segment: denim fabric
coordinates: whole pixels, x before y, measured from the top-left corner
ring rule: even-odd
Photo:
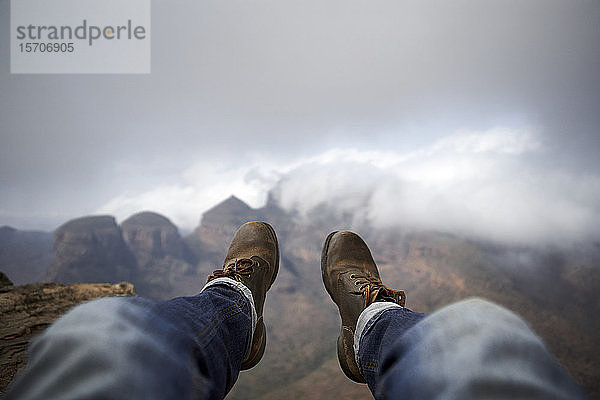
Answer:
[[[199,295],[158,302],[142,298],[105,298],[78,306],[57,321],[31,344],[29,365],[8,391],[5,399],[129,399],[222,399],[235,383],[251,335],[252,305],[244,293],[226,285],[214,285],[207,288]]]
[[[258,318],[254,302],[253,295],[250,289],[242,283],[227,277],[222,277],[220,278],[214,279],[209,282],[202,288],[201,293],[207,289],[213,286],[218,285],[225,285],[242,292],[249,301],[251,306],[251,333],[248,337],[246,348],[246,352],[243,358],[244,359],[250,354],[251,350],[251,345]]]
[[[222,399],[235,383],[250,339],[253,322],[253,302],[235,285],[216,284],[205,288],[199,295],[157,302],[141,298],[110,298],[93,301],[77,307],[56,322],[32,343],[28,367],[6,394],[8,399]],[[581,399],[583,395],[571,378],[552,358],[541,341],[519,317],[507,310],[482,300],[469,300],[449,306],[427,317],[404,308],[376,305],[365,310],[358,345],[358,363],[369,387],[377,399]]]
[[[394,332],[405,332],[425,317],[425,314],[415,312],[391,302],[377,302],[372,304],[363,311],[359,317],[357,323],[357,328],[355,334],[355,343],[354,347],[358,365],[364,378],[373,392],[377,381],[380,361],[382,358],[382,352],[390,348],[395,340]]]
[[[501,307],[479,299],[472,299],[448,306],[426,317],[405,309],[391,308],[373,317],[363,332],[359,347],[360,368],[372,392],[377,399],[462,399],[580,399],[584,397],[581,391],[571,378],[550,355],[541,340],[532,332],[524,321],[513,313]]]

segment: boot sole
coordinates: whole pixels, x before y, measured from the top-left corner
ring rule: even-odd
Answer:
[[[252,345],[252,350],[248,359],[244,360],[241,365],[241,370],[246,370],[251,368],[257,365],[261,359],[264,354],[266,346],[266,327],[261,316],[258,322],[254,333],[254,337]]]
[[[273,237],[275,242],[276,252],[276,258],[273,277],[267,289],[267,291],[271,287],[275,280],[278,273],[279,265],[279,256],[280,258],[278,240],[274,229],[271,225],[265,222],[263,222],[271,233]]]

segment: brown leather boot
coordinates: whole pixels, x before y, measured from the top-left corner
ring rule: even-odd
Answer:
[[[405,306],[405,292],[390,289],[382,284],[377,267],[365,242],[356,233],[346,231],[344,232],[333,232],[327,237],[323,248],[321,262],[322,276],[326,290],[338,307],[342,323],[341,332],[338,338],[338,359],[343,372],[353,381],[361,383],[365,382],[356,363],[354,348],[354,334],[358,318],[362,311],[375,301],[390,301]]]
[[[242,283],[249,288],[252,293],[257,315],[257,321],[250,352],[242,362],[241,369],[243,370],[251,368],[257,364],[264,354],[266,343],[266,329],[263,319],[263,310],[266,294],[276,278],[279,265],[279,252],[277,238],[274,230],[267,222],[247,222],[237,230],[230,244],[224,263],[223,269],[215,271],[208,277],[207,282],[220,277],[228,277]]]

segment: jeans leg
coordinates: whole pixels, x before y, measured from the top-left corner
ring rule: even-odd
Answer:
[[[222,399],[235,383],[251,336],[253,306],[241,290],[221,284],[208,287],[196,296],[176,298],[162,302],[141,298],[107,298],[97,300],[78,306],[57,321],[31,344],[29,365],[9,389],[6,399],[159,399],[173,398],[182,399]]]
[[[406,308],[401,307],[394,303],[379,302],[373,304],[363,311],[358,320],[355,335],[355,344],[354,348],[357,355],[357,363],[362,374],[372,392],[375,393],[379,375],[380,360],[382,360],[382,353],[391,346],[394,340],[400,335],[405,332],[425,317],[425,314],[414,312]]]
[[[582,399],[583,394],[573,380],[551,356],[542,342],[530,329],[524,321],[513,313],[492,303],[477,299],[472,299],[448,306],[423,319],[407,330],[402,310],[393,309],[381,315],[369,331],[365,331],[360,341],[359,358],[361,363],[377,357],[377,373],[370,376],[369,387],[378,399],[530,399]]]

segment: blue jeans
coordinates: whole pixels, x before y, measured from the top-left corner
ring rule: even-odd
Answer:
[[[80,305],[60,319],[31,344],[29,365],[6,394],[8,399],[222,399],[235,383],[251,337],[254,315],[251,296],[234,287],[218,284],[207,288],[199,295],[157,302],[141,298],[107,298]],[[360,368],[376,398],[401,399],[507,399],[524,398],[565,399],[582,398],[579,389],[551,357],[541,342],[518,317],[506,310],[484,301],[477,300],[459,303],[443,309],[427,317],[387,303],[377,303],[360,314],[356,345]]]
[[[58,320],[30,345],[28,365],[9,390],[5,399],[42,399],[46,400],[95,399],[222,399],[234,384],[238,376],[243,358],[251,340],[252,310],[251,302],[241,291],[225,285],[213,285],[196,296],[176,298],[162,302],[141,298],[104,298],[80,305]]]
[[[388,303],[385,307],[374,303],[361,314],[358,321],[355,342],[359,367],[368,385],[376,399],[579,399],[583,399],[584,395],[572,379],[552,357],[543,343],[517,315],[495,304],[479,299],[470,299],[446,307],[428,316]]]

